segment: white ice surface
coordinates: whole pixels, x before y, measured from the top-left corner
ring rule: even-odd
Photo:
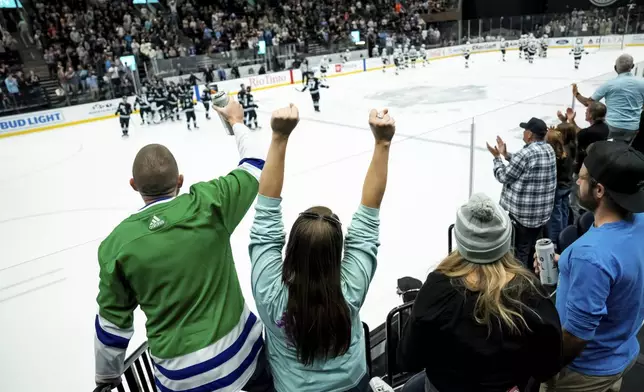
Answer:
[[[308,93],[299,93],[291,86],[256,93],[260,121],[268,141],[270,111],[292,102],[299,105],[302,119],[289,144],[284,192],[285,226],[289,228],[299,212],[313,205],[329,205],[347,225],[359,203],[362,184],[374,144],[367,123],[368,109],[388,107],[397,121],[397,134],[391,152],[389,181],[381,213],[381,243],[378,268],[360,316],[373,328],[383,322],[388,311],[401,302],[395,293],[397,278],[408,275],[423,279],[447,252],[447,227],[452,223],[457,207],[466,201],[468,194],[471,123],[475,123],[474,190],[498,198],[500,189],[491,172],[492,160],[484,145],[501,135],[514,151],[522,146],[518,124],[535,115],[554,125],[557,111],[571,105],[570,83],[607,75],[580,84],[580,92],[589,96],[602,81],[614,76],[610,72],[618,52],[595,53],[585,57],[578,72],[566,50],[551,50],[549,60],[537,59],[533,65],[517,58],[517,52],[509,52],[506,63],[500,62],[500,53],[473,55],[469,70],[464,69],[462,58],[437,61],[426,68],[405,71],[398,77],[377,71],[330,79],[328,90],[322,90],[321,113],[314,113]],[[93,388],[93,339],[98,277],[96,254],[99,243],[118,222],[142,206],[139,196],[128,187],[132,161],[138,149],[149,143],[163,143],[172,150],[186,179],[185,190],[191,183],[223,175],[236,166],[238,159],[233,137],[227,137],[217,117],[208,122],[199,111],[199,130],[188,132],[182,122],[145,127],[133,125],[130,138],[122,141],[117,120],[110,120],[0,140],[0,257],[0,390],[8,392],[36,392],[44,388],[51,392],[87,391]],[[254,308],[249,281],[248,235],[254,210],[250,210],[231,240],[245,298]],[[137,310],[131,351],[145,340],[144,315]],[[638,60],[644,49],[628,49]],[[582,123],[582,109],[577,118]]]

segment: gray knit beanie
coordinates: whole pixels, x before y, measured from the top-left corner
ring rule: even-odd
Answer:
[[[487,264],[495,262],[504,256],[510,249],[511,244],[512,228],[508,215],[500,206],[487,196],[483,194],[474,194],[467,203],[458,209],[454,232],[458,252],[468,261],[477,264]]]

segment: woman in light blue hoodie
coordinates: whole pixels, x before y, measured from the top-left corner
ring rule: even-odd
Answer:
[[[284,173],[285,152],[290,134],[300,120],[297,108],[292,105],[274,112],[271,121],[273,136],[259,186],[259,193],[249,249],[252,266],[252,289],[258,311],[266,327],[267,352],[277,392],[361,392],[370,390],[365,357],[365,341],[359,313],[376,268],[379,230],[379,210],[386,186],[390,145],[395,131],[395,123],[386,110],[379,113],[373,109],[368,120],[376,141],[373,156],[364,182],[361,202],[344,239],[339,218],[327,207],[313,207],[301,213],[293,225],[283,261],[282,250],[285,244],[285,235],[280,204]]]

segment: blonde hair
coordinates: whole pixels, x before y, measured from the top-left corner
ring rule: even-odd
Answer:
[[[545,294],[538,288],[538,282],[533,272],[526,269],[516,259],[511,252],[506,253],[503,257],[496,262],[489,264],[477,264],[467,261],[458,251],[454,251],[441,262],[436,270],[451,279],[453,286],[459,286],[478,294],[474,310],[474,318],[477,323],[488,326],[488,335],[492,330],[493,323],[497,322],[500,328],[508,330],[512,334],[519,334],[530,329],[523,315],[527,311],[540,316],[522,301],[526,293],[535,293],[545,298]],[[508,280],[509,275],[515,275],[512,279]]]

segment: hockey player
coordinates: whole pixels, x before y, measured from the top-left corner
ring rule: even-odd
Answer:
[[[371,53],[373,58],[376,58],[380,56],[380,52],[379,47],[380,46],[376,45],[372,48],[372,53]]]
[[[147,88],[144,87],[142,90],[142,94],[137,96],[134,105],[134,111],[139,107],[139,112],[141,119],[141,125],[144,125],[146,121],[146,118],[148,118],[148,122],[151,122],[152,114],[151,105],[149,101],[148,102]]]
[[[399,45],[399,48],[395,49],[393,57],[395,68],[395,75],[399,75],[400,70],[403,69],[403,59],[402,50]]]
[[[409,52],[409,57],[411,65],[412,68],[416,68],[416,64],[418,57],[418,53],[416,50],[415,46],[412,46]]]
[[[207,120],[210,120],[210,117],[209,112],[212,99],[211,96],[211,91],[210,89],[207,85],[203,90],[201,96],[201,100],[205,110],[205,115]]]
[[[320,81],[318,76],[314,75],[313,77],[309,79],[308,83],[302,91],[309,90],[313,103],[314,108],[316,112],[320,112],[319,105],[320,98],[320,94],[319,89],[322,88],[329,88]]]
[[[168,107],[167,91],[163,83],[164,82],[159,82],[156,88],[155,93],[155,99],[157,106],[159,110],[161,121],[164,121],[168,115],[167,111]]]
[[[583,54],[589,54],[584,50],[583,39],[579,37],[576,41],[575,45],[571,50],[570,54],[573,54],[574,58],[574,61],[575,69],[579,69],[580,59],[581,61],[582,55]]]
[[[403,47],[403,52],[402,50],[403,56],[403,67],[405,68],[409,68],[410,66],[409,47],[406,43]]]
[[[387,48],[383,48],[381,52],[382,70],[384,74],[386,72],[386,68],[389,62],[389,57],[387,53]],[[324,78],[321,79],[324,81]]]
[[[308,59],[304,59],[301,64],[300,68],[302,75],[302,84],[306,86],[308,75],[309,77],[309,69],[310,71],[309,63]],[[242,91],[245,92],[245,89],[242,85]],[[238,102],[242,102],[241,100]]]
[[[421,59],[423,67],[425,67],[428,63],[427,57],[426,48],[425,44],[422,44],[419,51],[419,58]]]
[[[320,68],[321,80],[326,83],[327,78],[327,74],[329,63],[327,56],[325,55],[321,60],[319,68]]]
[[[349,61],[351,56],[350,53],[349,49],[346,49],[344,53],[342,54],[341,59],[342,57],[342,62],[343,64],[348,62]]]
[[[529,40],[527,54],[529,63],[532,64],[538,48],[537,40],[533,38]]]
[[[191,118],[195,129],[199,128],[196,122],[196,117],[194,109],[194,103],[192,97],[189,95],[185,94],[181,96],[180,104],[181,108],[184,112],[186,117],[186,121],[188,130],[191,130],[190,123]]]
[[[180,96],[184,95],[181,88],[182,87],[170,85],[167,91],[168,115],[171,121],[175,121],[175,116],[177,121],[180,119],[178,111],[178,103]]]
[[[527,36],[524,34],[520,36],[519,43],[519,57],[520,59],[523,58],[523,54],[527,52],[527,47],[528,43],[527,40]],[[526,58],[527,60],[527,55]]]
[[[469,68],[469,60],[471,52],[471,48],[470,43],[468,40],[464,48],[464,52],[463,52],[465,60],[465,68]]]
[[[506,60],[506,53],[508,46],[508,42],[503,38],[501,38],[500,44],[500,48],[502,55],[502,61],[505,62]]]
[[[244,124],[250,129],[252,129],[254,123],[254,128],[257,129],[259,128],[257,120],[257,116],[256,109],[259,107],[254,103],[254,98],[251,92],[251,88],[249,85],[246,90],[245,100],[242,104],[244,111]]]
[[[246,88],[244,84],[243,83],[240,85],[240,89],[237,95],[237,100],[242,106],[245,98],[244,97],[246,93]]]
[[[547,51],[549,46],[548,41],[548,35],[546,34],[544,34],[540,42],[540,57],[545,58],[547,58]]]
[[[119,115],[120,124],[122,132],[122,136],[125,137],[130,136],[128,135],[129,129],[129,124],[130,116],[132,112],[132,108],[130,104],[127,100],[127,96],[123,96],[122,102],[120,102],[115,115]]]

